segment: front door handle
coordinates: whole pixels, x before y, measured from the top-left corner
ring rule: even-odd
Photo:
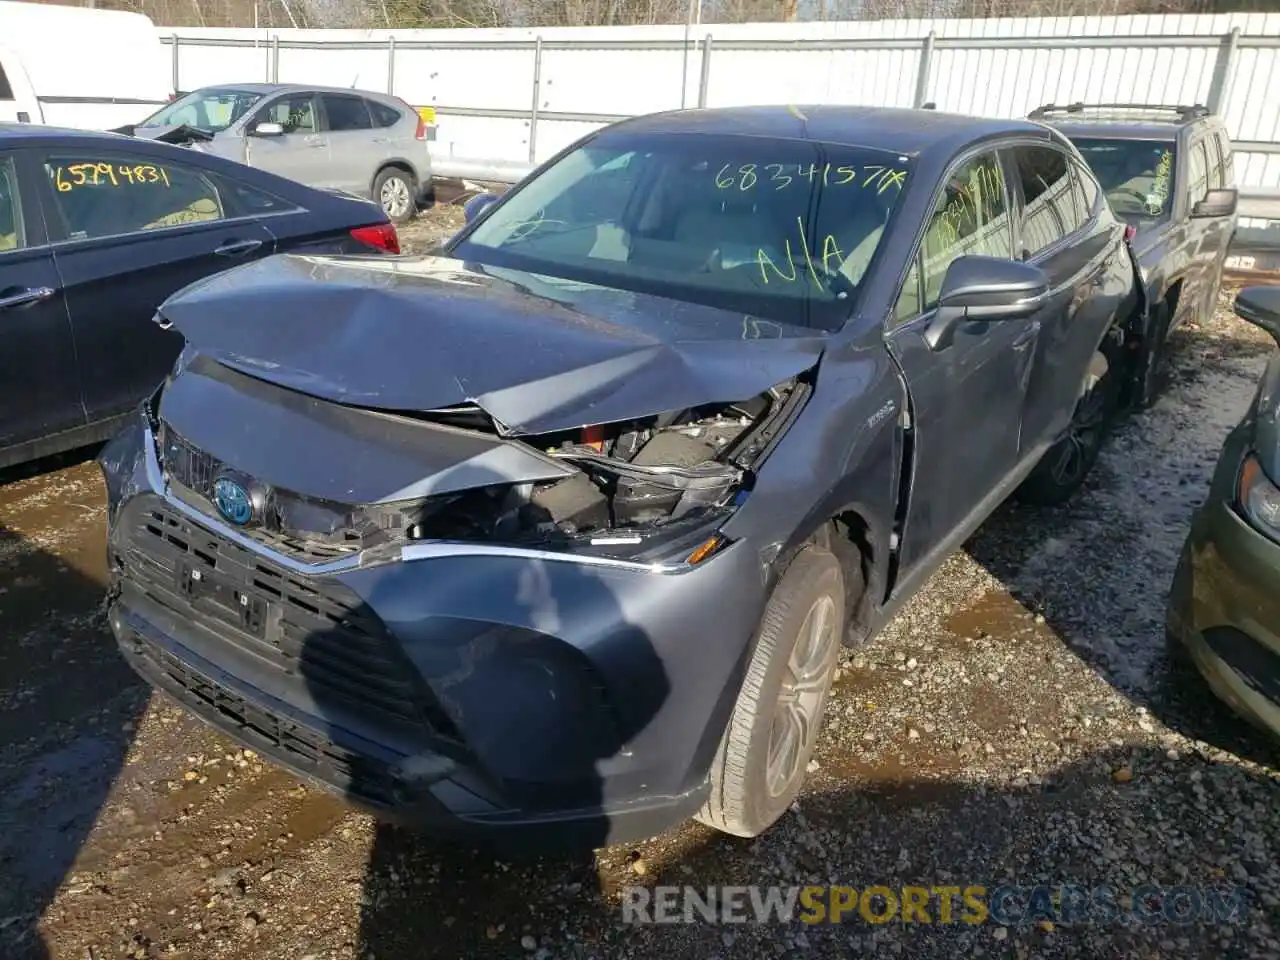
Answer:
[[[0,297],[0,309],[14,308],[28,305],[45,300],[54,295],[55,289],[48,287],[37,287],[23,289]]]
[[[250,239],[239,241],[230,241],[218,247],[214,251],[216,255],[230,257],[241,256],[256,250],[263,245],[263,241]]]

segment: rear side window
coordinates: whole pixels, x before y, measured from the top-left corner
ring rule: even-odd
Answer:
[[[298,205],[261,188],[218,175],[214,175],[210,178],[226,203],[226,216],[245,215],[249,216],[294,211],[300,209]]]
[[[11,159],[0,159],[0,253],[25,247],[25,242],[18,191],[18,185],[15,168]]]
[[[15,100],[13,92],[2,65],[0,65],[0,100]]]
[[[375,126],[382,128],[391,127],[401,120],[401,113],[388,105],[373,101],[366,101],[374,121]]]
[[[53,155],[45,163],[56,206],[71,241],[138,233],[196,223],[218,221],[227,216],[222,195],[212,181],[201,172],[183,165],[119,156],[85,155]]]
[[[1067,156],[1054,148],[1025,146],[1013,149],[1015,168],[1021,185],[1024,200],[1021,221],[1021,254],[1024,259],[1032,257],[1071,234],[1086,222],[1081,217],[1074,192],[1075,187]]]
[[[371,129],[372,126],[369,111],[363,98],[340,95],[321,95],[328,123],[328,129],[334,132]]]

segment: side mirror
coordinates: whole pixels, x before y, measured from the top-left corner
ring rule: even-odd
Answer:
[[[1190,217],[1196,219],[1229,217],[1236,213],[1238,202],[1238,191],[1234,188],[1211,189],[1203,199],[1194,204],[1190,213]]]
[[[925,332],[924,337],[930,348],[936,351],[944,349],[953,342],[956,331],[962,323],[1015,320],[1030,317],[1047,303],[1050,293],[1049,278],[1039,267],[1016,260],[974,255],[960,257],[951,263],[945,274],[934,319]]]
[[[1259,285],[1245,288],[1239,291],[1234,302],[1234,311],[1238,316],[1266,332],[1280,345],[1280,285]]]
[[[271,137],[282,136],[284,133],[284,128],[280,123],[274,122],[260,122],[251,129],[251,134],[255,136],[266,137]]]
[[[463,207],[464,221],[468,224],[472,223],[487,209],[500,198],[495,194],[488,193],[480,193],[467,200]]]

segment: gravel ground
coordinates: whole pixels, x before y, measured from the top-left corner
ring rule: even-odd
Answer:
[[[1162,655],[1162,617],[1174,560],[1224,435],[1246,406],[1270,343],[1222,309],[1212,321],[1175,336],[1173,385],[1153,410],[1122,422],[1084,492],[1062,510],[1004,507],[870,646],[846,656],[805,795],[773,831],[755,842],[726,838],[691,823],[642,844],[556,858],[497,859],[382,826],[311,790],[212,733],[136,682],[116,655],[101,616],[104,506],[96,467],[76,458],[0,476],[0,868],[0,957],[99,960],[107,957],[320,958],[515,957],[753,958],[878,952],[903,957],[1280,957],[1280,758],[1270,742],[1242,727],[1191,677],[1171,675]],[[741,924],[623,925],[619,901],[628,885],[816,884],[889,886],[1110,885],[1123,898],[1145,883],[1243,886],[1247,900],[1233,921],[1220,923],[966,924]],[[440,209],[401,234],[411,250],[460,226],[457,206]]]

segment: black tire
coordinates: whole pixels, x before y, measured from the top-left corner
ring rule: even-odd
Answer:
[[[1168,302],[1161,302],[1153,309],[1139,355],[1135,377],[1138,391],[1137,404],[1138,408],[1148,408],[1157,400],[1167,383],[1166,349],[1171,319],[1171,312]]]
[[[1078,401],[1067,435],[1051,446],[1016,492],[1017,499],[1036,506],[1057,506],[1063,504],[1078,490],[1093,467],[1112,425],[1119,406],[1121,383],[1121,361],[1116,352],[1107,361],[1106,369]]]
[[[810,544],[796,555],[771,595],[758,631],[756,643],[742,686],[710,771],[711,791],[704,808],[695,816],[700,822],[726,833],[744,837],[758,836],[784,814],[800,791],[821,727],[823,711],[846,628],[846,587],[840,566],[833,554]],[[769,782],[771,750],[785,677],[812,616],[820,612],[831,620],[830,636],[812,644],[805,690],[818,692],[804,735],[797,736],[798,746],[786,765],[791,771],[784,781]],[[850,584],[850,593],[861,594],[861,584]]]
[[[394,224],[402,225],[412,220],[416,213],[417,181],[408,171],[395,167],[388,167],[379,172],[373,184],[373,197]]]

